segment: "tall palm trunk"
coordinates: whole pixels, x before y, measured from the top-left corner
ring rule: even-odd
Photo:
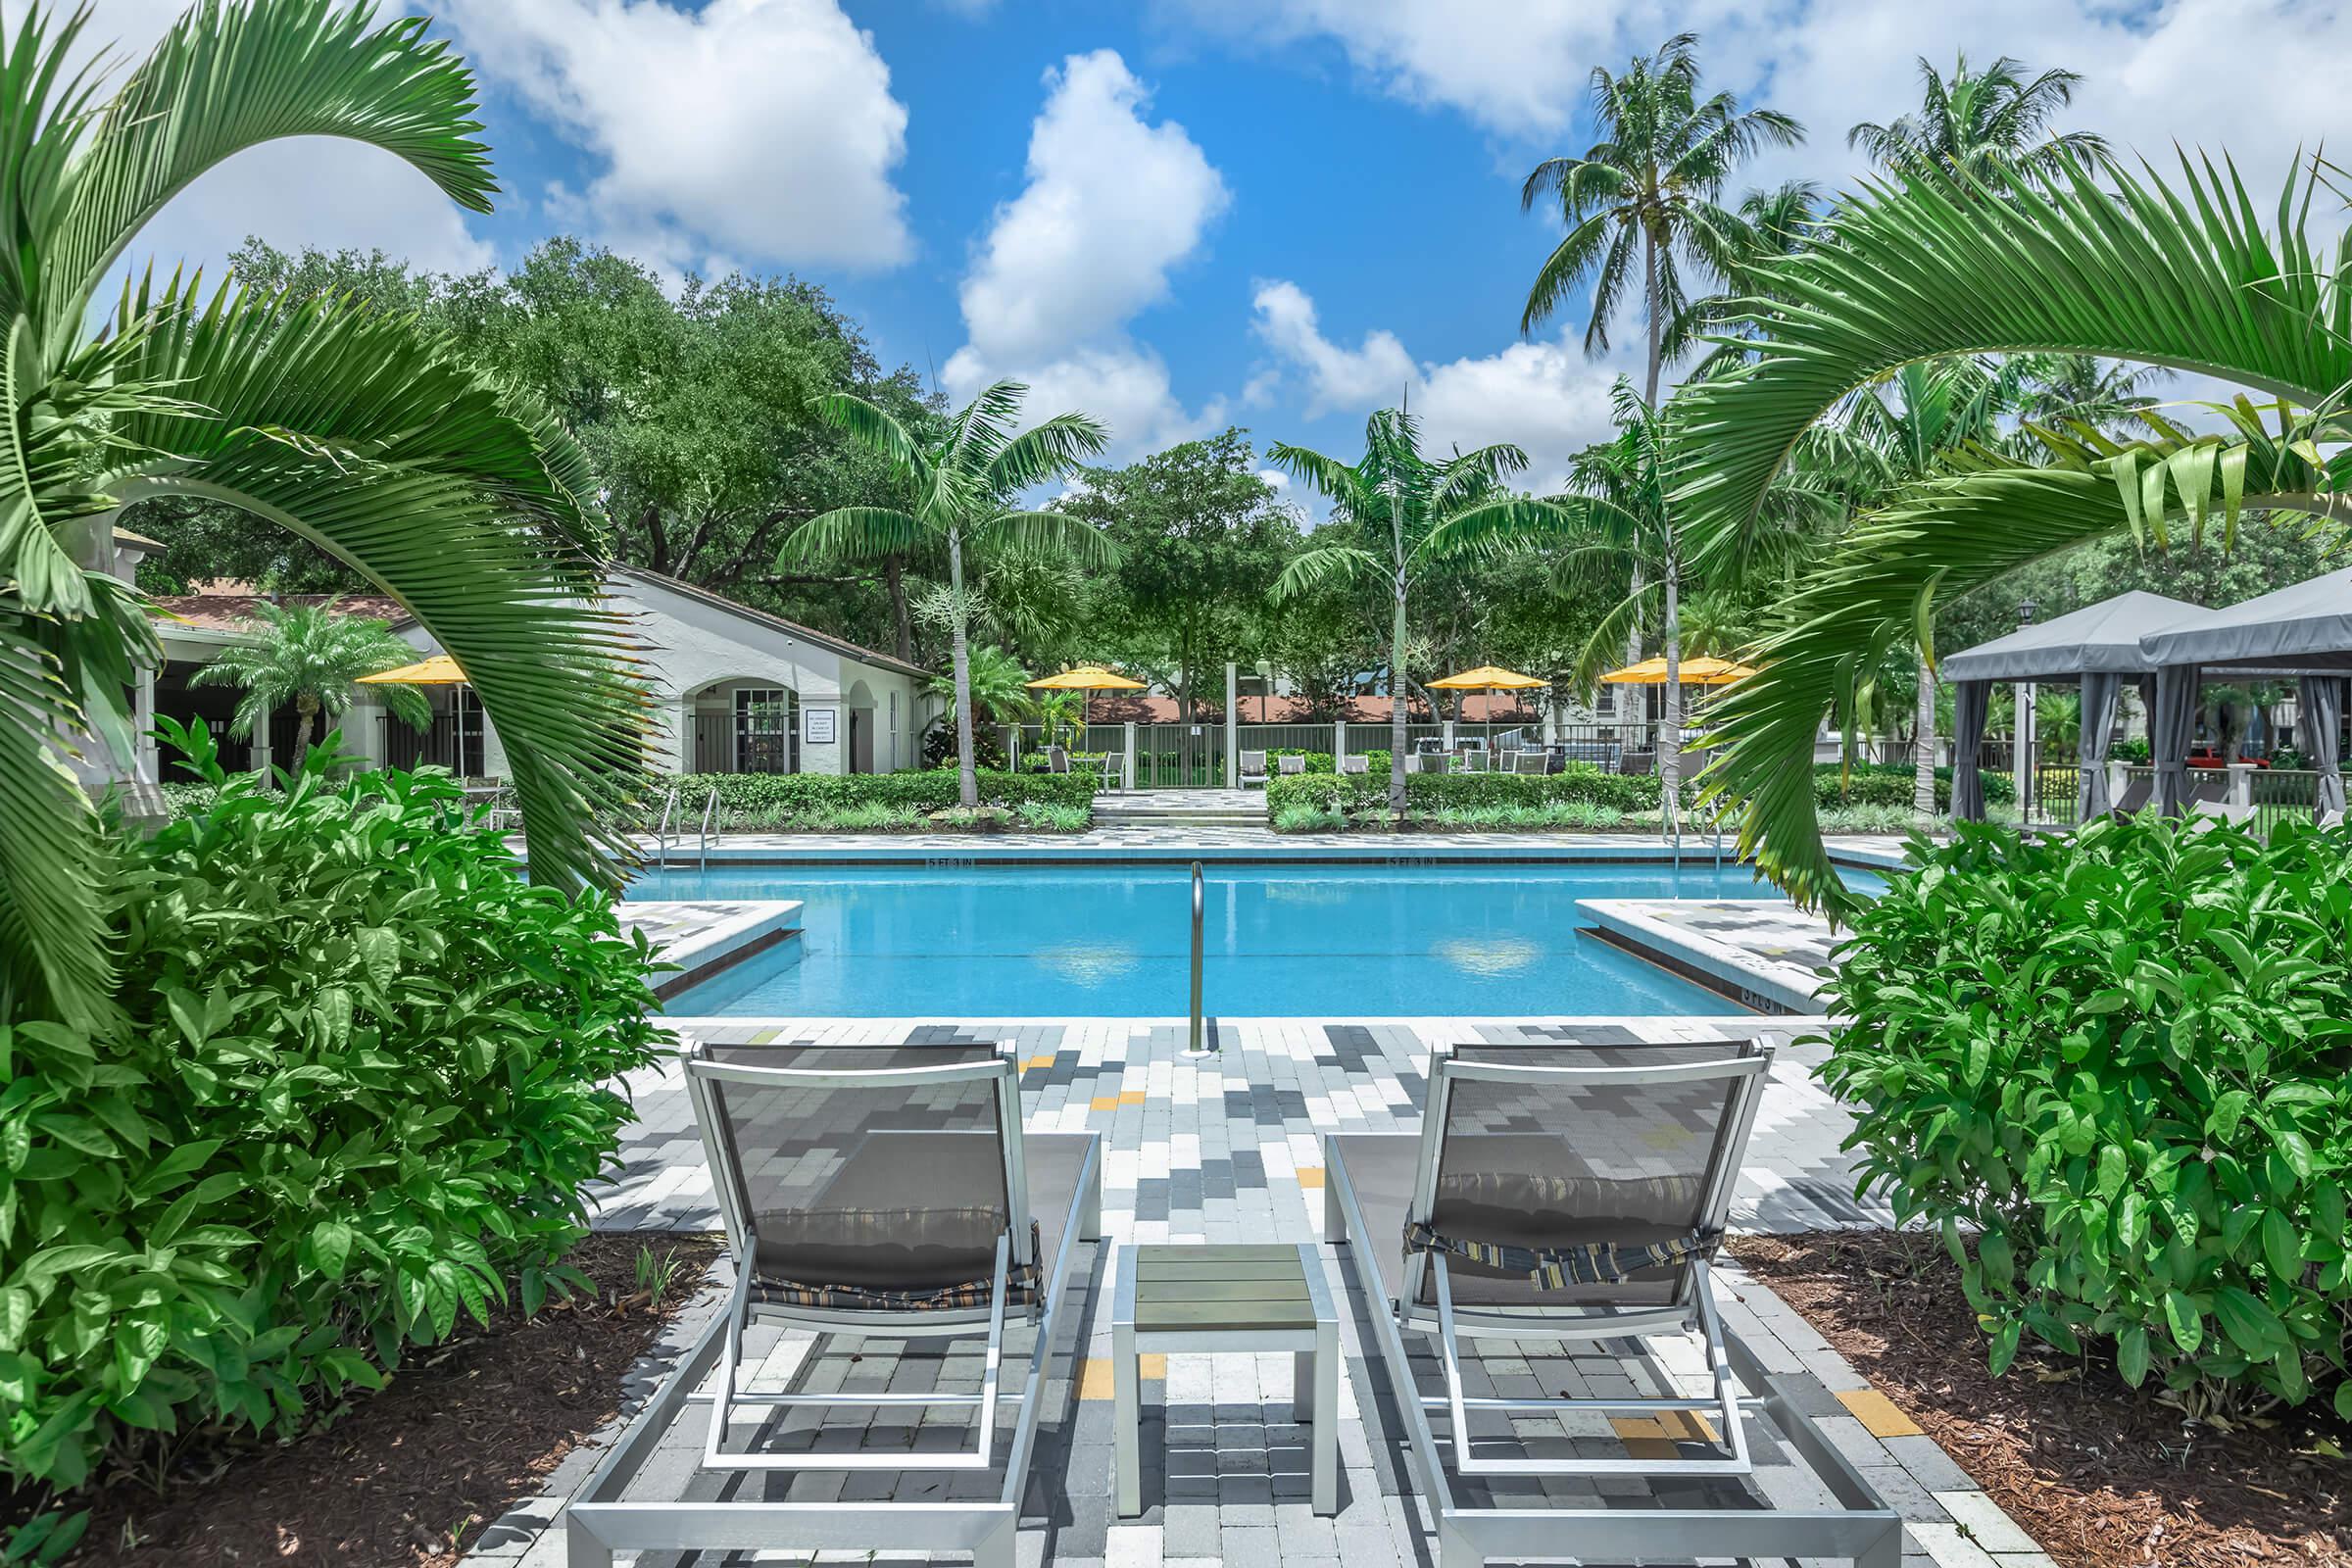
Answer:
[[[1918,661],[1914,757],[1914,811],[1923,818],[1932,818],[1936,812],[1935,736],[1936,714],[1936,678],[1924,651]]]
[[[1394,820],[1401,826],[1406,812],[1407,689],[1404,668],[1406,633],[1406,573],[1400,559],[1394,577],[1391,668],[1392,702],[1392,760],[1389,802]]]
[[[955,607],[952,622],[952,667],[956,718],[956,735],[958,754],[958,798],[963,808],[974,809],[978,805],[967,633],[959,529],[950,529],[948,537],[952,591]]]
[[[910,612],[905,585],[903,558],[893,553],[885,559],[885,576],[888,596],[892,612],[896,654],[902,662],[912,662],[913,657]]]
[[[1662,326],[1660,320],[1659,279],[1654,236],[1645,231],[1643,243],[1646,336],[1645,408],[1654,417],[1662,374]],[[1642,639],[1638,614],[1627,633],[1627,663],[1639,663],[1642,656]],[[1631,569],[1628,598],[1639,598],[1643,586],[1643,573],[1638,557]]]
[[[294,743],[293,768],[299,769],[307,756],[319,707],[318,698],[307,692],[297,694],[296,703],[298,722]]]
[[[1657,744],[1661,785],[1661,829],[1671,832],[1678,827],[1683,738],[1680,681],[1679,562],[1669,533],[1662,576],[1664,605],[1663,633],[1666,665],[1662,731]]]

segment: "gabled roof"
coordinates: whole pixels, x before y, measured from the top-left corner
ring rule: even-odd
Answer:
[[[890,654],[868,649],[789,619],[745,605],[723,595],[648,568],[616,564],[612,569],[615,575],[636,578],[690,599],[720,609],[744,619],[873,666],[925,679],[933,672]]]

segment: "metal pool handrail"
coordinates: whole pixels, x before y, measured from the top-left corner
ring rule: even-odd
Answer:
[[[667,789],[662,810],[658,818],[655,836],[657,841],[657,865],[665,868],[667,864],[667,848],[669,824],[678,797],[678,788],[674,784]]]
[[[705,806],[700,824],[699,847],[699,862],[708,870],[709,863],[710,837],[717,801],[718,792],[714,786],[707,793]]]
[[[1194,861],[1191,866],[1192,902],[1190,965],[1190,1028],[1188,1050],[1196,1053],[1203,1051],[1204,1020],[1202,991],[1204,929],[1204,892],[1201,862]]]

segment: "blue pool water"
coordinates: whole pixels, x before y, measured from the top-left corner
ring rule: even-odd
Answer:
[[[911,1016],[1186,1015],[1189,1004],[1189,868],[1173,864],[988,867],[780,866],[649,872],[631,891],[639,899],[802,899],[804,932],[670,1001],[675,1015]],[[1204,1000],[1207,1012],[1232,1016],[1718,1014],[1737,1009],[1725,998],[1576,931],[1579,898],[1777,898],[1743,869],[1627,865],[1257,865],[1213,866],[1206,883]]]

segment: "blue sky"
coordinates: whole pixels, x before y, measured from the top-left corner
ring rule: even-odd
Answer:
[[[883,359],[933,369],[954,397],[1004,373],[1033,381],[1038,413],[1078,406],[1111,422],[1121,458],[1234,421],[1254,434],[1350,452],[1363,416],[1406,391],[1440,442],[1519,441],[1542,483],[1605,427],[1609,381],[1633,365],[1639,322],[1623,322],[1618,352],[1595,364],[1581,351],[1582,310],[1528,339],[1516,330],[1526,286],[1558,226],[1517,210],[1518,180],[1539,157],[1589,141],[1585,78],[1684,27],[1699,31],[1711,81],[1804,120],[1808,146],[1757,164],[1747,184],[1805,174],[1836,190],[1858,173],[1845,127],[1901,114],[1917,100],[1915,57],[2012,55],[2090,75],[2067,122],[2153,152],[2175,139],[2232,150],[2262,188],[2274,188],[2297,143],[2348,128],[2327,72],[2280,71],[2280,61],[2352,58],[2352,9],[2317,0],[2001,0],[1929,10],[1869,0],[1699,0],[1678,6],[1528,0],[444,0],[428,9],[476,66],[506,199],[490,219],[456,213],[416,174],[368,150],[325,144],[250,152],[179,198],[148,233],[161,257],[217,258],[249,230],[285,244],[379,246],[437,269],[512,262],[546,234],[569,231],[681,270],[791,271],[825,282],[867,326]],[[96,0],[97,31],[143,47],[176,8],[170,0]]]

